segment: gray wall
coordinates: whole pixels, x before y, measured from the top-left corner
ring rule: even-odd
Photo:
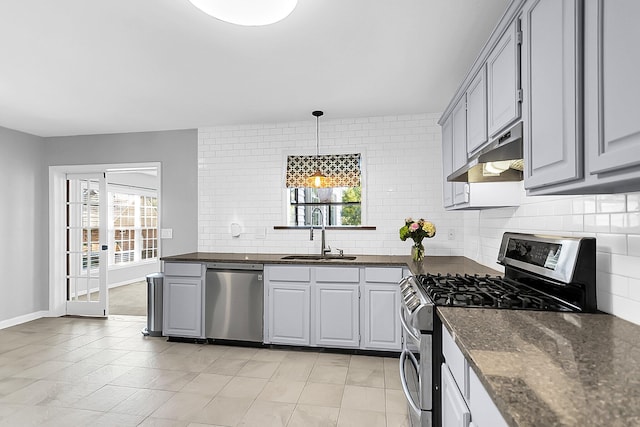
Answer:
[[[44,159],[43,138],[0,127],[0,226],[2,230],[0,245],[0,321],[48,309],[48,231],[46,210],[48,205],[48,179]]]
[[[45,158],[48,165],[108,164],[156,162],[161,162],[161,202],[162,228],[173,228],[173,238],[162,240],[162,256],[174,255],[182,253],[197,251],[197,173],[198,169],[197,156],[197,130],[185,130],[63,137],[45,138]]]

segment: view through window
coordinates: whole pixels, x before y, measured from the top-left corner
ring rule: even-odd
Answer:
[[[149,195],[133,194],[122,192],[109,192],[109,246],[114,249],[110,252],[109,265],[137,262],[157,258],[158,253],[157,210],[157,197]]]
[[[314,188],[290,188],[288,192],[289,198],[288,226],[300,226],[321,225],[321,219],[318,212],[313,209],[319,207],[322,212],[326,226],[360,226],[362,222],[361,217],[361,186],[356,187]]]

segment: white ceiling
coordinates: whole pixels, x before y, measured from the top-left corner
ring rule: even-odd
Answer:
[[[188,0],[1,0],[0,5],[0,126],[42,136],[76,135],[190,128],[218,125],[311,120],[311,110],[323,109],[326,119],[443,111],[507,6],[508,0],[300,0],[297,9],[285,20],[267,27],[241,27],[219,21],[195,9]]]

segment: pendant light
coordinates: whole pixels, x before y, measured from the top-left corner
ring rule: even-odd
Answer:
[[[327,187],[327,177],[322,174],[319,167],[319,117],[323,115],[323,111],[313,111],[312,114],[316,119],[316,170],[312,176],[309,179],[312,187],[318,188],[322,188]]]

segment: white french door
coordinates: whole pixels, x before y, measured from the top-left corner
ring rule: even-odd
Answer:
[[[66,219],[66,314],[73,315],[106,317],[108,304],[107,279],[108,250],[107,243],[107,195],[105,173],[66,173],[66,199],[65,203]]]

